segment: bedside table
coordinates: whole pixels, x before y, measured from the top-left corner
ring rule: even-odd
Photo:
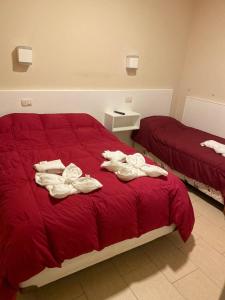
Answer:
[[[140,125],[140,120],[141,116],[140,113],[129,111],[130,112],[125,112],[125,115],[118,114],[114,112],[105,112],[105,117],[104,124],[107,129],[113,132],[131,131],[132,130],[139,129]]]

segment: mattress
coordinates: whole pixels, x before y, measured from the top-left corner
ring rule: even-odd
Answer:
[[[194,216],[192,206],[185,187],[179,179],[171,174],[163,178],[156,178],[142,177],[126,183],[120,181],[115,175],[99,168],[103,158],[101,154],[105,150],[120,150],[127,154],[133,154],[135,150],[122,143],[91,116],[86,114],[10,114],[0,118],[0,286],[0,294],[4,300],[12,299],[20,283],[39,273],[46,268],[60,267],[64,260],[73,258],[92,251],[98,251],[110,245],[139,236],[154,229],[175,224],[184,241],[188,238],[192,230],[194,222]],[[77,194],[60,200],[51,198],[45,189],[36,185],[34,178],[35,172],[33,165],[39,161],[61,159],[65,166],[72,162],[79,166],[83,172],[97,179],[103,184],[102,188],[89,194]]]
[[[225,145],[225,139],[213,135],[191,127],[186,126],[180,122],[170,117],[160,116],[152,116],[141,120],[140,130],[134,132],[132,137],[134,141],[138,143],[156,156],[171,168],[193,179],[212,187],[216,190],[221,192],[224,199],[225,195],[225,158],[222,156],[216,153],[211,149],[202,146],[199,144],[207,140],[215,140]]]

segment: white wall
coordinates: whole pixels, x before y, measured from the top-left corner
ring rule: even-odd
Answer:
[[[1,55],[0,68],[0,89],[111,89],[174,88],[178,81],[183,63],[192,9],[193,0],[73,0],[0,0],[0,38],[1,44],[0,51]],[[26,45],[33,47],[33,65],[27,69],[16,63],[15,46]],[[138,54],[140,58],[140,66],[135,77],[126,73],[125,57],[130,54]]]
[[[179,119],[182,115],[186,96],[196,97],[206,99],[210,99],[217,102],[225,103],[225,0],[195,0],[195,4],[193,14],[193,21],[191,22],[189,43],[188,44],[184,69],[181,78],[179,91],[176,106],[176,115]]]
[[[104,112],[108,110],[121,109],[126,110],[131,109],[140,113],[144,117],[151,115],[168,115],[170,111],[171,102],[173,91],[170,89],[150,89],[148,90],[70,90],[36,90],[0,91],[0,115],[4,115],[14,112],[54,113],[73,112],[84,112],[89,113],[95,117],[102,123],[104,119]],[[20,103],[21,99],[32,99],[32,107],[21,107]],[[125,103],[127,97],[132,97],[132,105]]]
[[[213,134],[221,137],[225,137],[225,103],[212,101],[207,99],[192,97],[186,97],[183,116],[182,120],[184,124]]]

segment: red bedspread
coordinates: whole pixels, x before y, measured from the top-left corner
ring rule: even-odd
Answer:
[[[194,221],[193,210],[186,190],[182,182],[171,174],[166,178],[139,178],[127,183],[119,181],[114,174],[101,170],[100,165],[103,160],[101,153],[105,150],[121,150],[129,155],[135,150],[123,144],[103,127],[100,123],[90,116],[85,114],[55,114],[49,115],[27,114],[11,114],[0,118],[0,299],[8,300],[13,298],[19,283],[38,273],[46,267],[58,267],[65,259],[69,259],[94,250],[99,250],[111,244],[140,235],[158,227],[175,223],[183,239],[186,240],[190,235]],[[46,190],[35,184],[33,164],[40,161],[59,159],[66,165],[72,162],[76,164],[83,170],[84,174],[88,174],[97,179],[103,184],[103,188],[88,195],[80,194],[71,196],[65,199],[59,200],[51,198]]]
[[[225,158],[219,154],[215,153],[214,150],[200,146],[200,143],[209,140],[214,140],[223,144],[225,144],[225,139],[213,135],[184,125],[180,122],[170,117],[160,116],[153,116],[141,120],[140,130],[133,133],[133,139],[166,163],[172,168],[182,173],[187,176],[212,187],[221,192],[225,199]]]

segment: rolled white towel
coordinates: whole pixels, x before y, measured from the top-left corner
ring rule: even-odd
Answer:
[[[199,144],[202,146],[203,146],[213,149],[216,153],[220,154],[225,157],[225,145],[216,141],[212,140],[209,140],[205,141]]]
[[[126,153],[125,155],[122,151],[116,150],[118,151],[111,151],[107,150],[103,152],[102,155],[105,159],[110,160],[125,161],[126,157]]]
[[[88,175],[84,176],[86,177],[81,177],[77,179],[72,183],[73,187],[79,191],[79,192],[84,193],[89,193],[93,191],[102,187],[103,185],[97,180],[93,178],[92,178]]]
[[[79,193],[79,191],[75,188],[74,188],[72,184],[59,184],[55,185],[47,185],[46,188],[49,192],[50,195],[55,198],[60,199],[64,198],[71,195]]]
[[[106,169],[111,172],[115,172],[119,170],[119,169],[125,164],[121,162],[116,160],[112,160],[108,161],[104,161],[101,165],[101,167]]]
[[[52,174],[44,173],[37,172],[35,175],[35,179],[36,183],[42,186],[51,185],[53,185],[64,184],[65,180],[62,176],[56,174]]]
[[[54,174],[61,174],[65,168],[65,167],[59,158],[58,160],[46,161],[42,161],[36,164],[34,164],[34,168],[37,170],[35,171],[42,172]]]
[[[129,181],[134,179],[140,177],[146,176],[146,174],[142,171],[141,170],[130,165],[124,165],[116,172],[115,173],[118,178],[123,181]]]
[[[65,180],[66,183],[70,183],[77,179],[78,178],[82,176],[82,171],[79,167],[72,163],[70,163],[65,169],[63,172],[62,176]]]
[[[158,166],[146,164],[139,169],[144,172],[147,176],[152,177],[167,176],[168,174],[168,172],[160,167]]]
[[[139,153],[136,153],[132,155],[127,155],[126,157],[126,161],[128,164],[133,166],[137,168],[140,168],[146,164],[145,159],[143,155]]]

